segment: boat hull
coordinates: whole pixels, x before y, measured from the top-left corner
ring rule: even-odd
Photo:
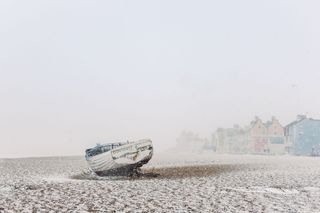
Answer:
[[[119,147],[107,152],[102,153],[98,155],[88,158],[87,159],[88,164],[93,171],[98,175],[102,176],[111,175],[129,175],[133,173],[140,167],[147,163],[152,158],[153,152],[153,148],[151,140],[141,140],[129,143],[125,145]]]

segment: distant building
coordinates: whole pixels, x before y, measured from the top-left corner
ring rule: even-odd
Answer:
[[[320,120],[312,119],[302,115],[298,115],[296,121],[289,124],[285,127],[285,133],[286,141],[288,145],[287,148],[290,153],[296,155],[320,155]]]
[[[215,148],[212,143],[208,139],[199,137],[199,135],[195,133],[188,131],[182,131],[177,139],[177,145],[179,150],[182,151],[192,151],[190,152],[197,151],[195,152],[200,151],[207,149],[210,150],[214,150]]]
[[[212,137],[215,142],[216,149],[218,152],[225,153],[245,153],[248,151],[247,142],[247,136],[246,131],[245,129],[238,126],[239,125],[234,125],[234,127],[232,128],[218,128],[216,132],[215,132]]]
[[[257,117],[256,117],[254,121],[251,122],[251,127],[248,132],[249,145],[250,143],[251,145],[251,152],[257,154],[270,154],[275,155],[284,154],[285,152],[285,144],[284,129],[278,120],[274,117],[272,117],[272,120],[265,123],[263,123],[261,119]]]
[[[256,117],[254,121],[251,122],[249,127],[240,128],[237,124],[232,128],[220,128],[213,134],[213,138],[215,142],[218,152],[229,153],[242,153],[263,154],[280,155],[285,153],[285,148],[284,129],[277,119],[272,116],[272,120],[265,123],[264,124],[260,118]]]

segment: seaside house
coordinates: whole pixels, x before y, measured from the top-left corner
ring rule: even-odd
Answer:
[[[261,154],[280,155],[285,153],[285,148],[284,129],[277,119],[272,116],[272,120],[265,123],[263,123],[261,119],[255,116],[255,120],[251,122],[249,126],[243,128],[235,124],[233,128],[220,128],[214,133],[212,138],[216,145],[217,152],[228,153],[244,153]]]
[[[269,153],[267,135],[267,128],[260,118],[256,117],[255,116],[255,120],[251,122],[251,127],[248,133],[249,137],[248,137],[251,145],[251,149],[250,149],[252,153],[261,154],[267,154]]]
[[[296,155],[315,155],[320,156],[320,120],[309,118],[303,115],[298,115],[296,120],[289,124],[285,128],[285,134],[287,149],[291,154]]]
[[[244,153],[248,152],[247,141],[247,137],[246,130],[235,124],[233,128],[218,128],[216,132],[214,133],[212,137],[215,142],[217,152],[226,153]]]
[[[279,155],[284,154],[286,153],[285,146],[285,135],[284,131],[285,131],[284,127],[280,124],[279,120],[274,117],[272,117],[272,121],[271,122],[267,122],[268,140],[269,150],[270,150],[270,154]]]
[[[274,117],[272,117],[271,121],[265,122],[264,124],[260,118],[256,117],[254,121],[251,122],[251,127],[248,133],[249,144],[251,144],[251,152],[255,154],[268,154],[277,155],[284,154],[285,152],[285,146],[284,129],[278,120]]]

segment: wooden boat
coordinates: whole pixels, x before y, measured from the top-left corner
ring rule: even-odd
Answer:
[[[148,139],[145,139],[136,141],[132,142],[120,143],[97,144],[94,148],[86,149],[86,159],[90,168],[99,176],[112,175],[130,175],[137,174],[140,167],[149,162],[152,157],[153,153],[153,148],[152,141]]]

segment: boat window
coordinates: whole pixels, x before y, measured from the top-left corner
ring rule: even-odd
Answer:
[[[122,143],[112,143],[114,144],[109,144],[101,145],[99,144],[94,148],[86,150],[86,157],[91,157],[102,153],[107,152],[115,148],[119,147],[123,145]]]

